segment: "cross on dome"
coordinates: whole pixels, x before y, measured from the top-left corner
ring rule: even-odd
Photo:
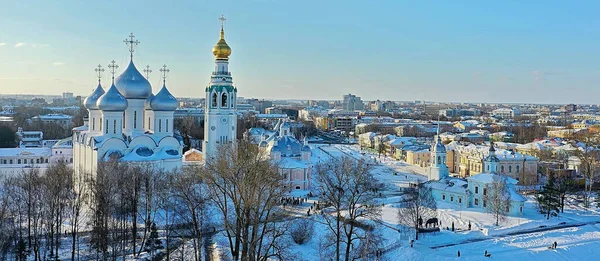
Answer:
[[[166,65],[162,65],[164,66],[159,70],[163,75],[162,74],[163,82],[164,83],[166,82],[167,74],[168,73],[170,72],[170,68],[169,70]]]
[[[149,74],[153,71],[151,70],[149,65],[148,65],[145,67],[147,68],[142,71],[146,74],[146,79],[149,79]]]
[[[130,55],[131,60],[133,58],[133,54],[135,50],[135,47],[140,43],[139,40],[133,40],[135,39],[135,35],[132,33],[130,33],[129,38],[130,39],[125,39],[123,42],[129,47]]]
[[[222,14],[220,18],[218,18],[221,22],[221,26],[223,30],[224,24],[224,23],[227,19],[225,18],[223,14]]]
[[[112,60],[110,65],[109,63],[108,67],[112,70],[111,71],[113,83],[114,85],[114,80],[117,67],[118,69],[119,67],[116,63],[116,61]]]
[[[101,81],[102,73],[106,70],[99,64],[94,70],[97,74],[98,81],[100,82]]]

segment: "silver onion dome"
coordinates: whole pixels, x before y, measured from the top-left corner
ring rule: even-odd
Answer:
[[[124,96],[119,92],[114,83],[113,83],[106,93],[103,94],[98,100],[96,105],[100,110],[105,111],[123,111],[127,109],[128,103]]]
[[[152,94],[146,99],[145,104],[145,110],[152,110],[151,103],[153,99],[155,96],[156,95]]]
[[[131,60],[128,66],[122,74],[118,76],[115,80],[115,84],[120,93],[127,99],[146,99],[152,94],[152,90],[151,86],[149,82],[137,69],[134,64],[132,60]]]
[[[87,109],[92,110],[98,110],[98,108],[96,104],[98,100],[105,92],[100,83],[98,83],[98,85],[94,90],[84,101],[84,105]]]
[[[176,98],[169,92],[165,84],[161,89],[155,96],[152,100],[150,104],[152,109],[155,111],[174,111],[176,110],[178,106],[178,102]]]

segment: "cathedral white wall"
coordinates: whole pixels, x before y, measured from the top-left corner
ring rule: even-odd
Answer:
[[[173,133],[173,119],[174,111],[154,111],[154,134],[157,135],[172,135]]]
[[[88,128],[90,133],[100,133],[100,132],[102,113],[100,110],[88,110]]]
[[[119,111],[102,111],[103,121],[104,126],[102,131],[103,135],[113,137],[122,137],[123,125],[123,112]]]
[[[149,132],[153,132],[154,130],[154,111],[150,110],[145,110],[144,115],[144,125],[145,131]]]
[[[123,125],[124,133],[130,135],[134,133],[144,133],[145,103],[146,99],[127,99],[128,105],[127,109],[125,110],[124,127]]]

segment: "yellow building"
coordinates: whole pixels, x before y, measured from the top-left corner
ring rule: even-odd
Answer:
[[[423,167],[428,167],[430,164],[430,158],[431,152],[428,150],[420,150],[416,151],[407,151],[406,154],[406,162],[409,164],[415,165]]]

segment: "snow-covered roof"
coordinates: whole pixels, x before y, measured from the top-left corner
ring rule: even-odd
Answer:
[[[8,157],[25,156],[25,155],[29,156],[33,156],[48,157],[52,155],[51,149],[49,148],[0,148],[0,157]]]
[[[279,168],[286,169],[305,169],[310,167],[310,165],[298,159],[290,158],[285,157],[287,158],[282,158],[278,163]]]
[[[429,181],[425,183],[425,187],[426,186],[434,190],[445,191],[453,193],[468,194],[468,184],[466,180],[458,178],[447,177],[438,181]]]
[[[519,182],[515,179],[507,176],[501,176],[497,174],[491,173],[480,173],[469,177],[466,179],[476,181],[482,183],[488,184],[494,182],[494,180],[501,177],[505,178],[507,183],[510,184],[516,184]]]

